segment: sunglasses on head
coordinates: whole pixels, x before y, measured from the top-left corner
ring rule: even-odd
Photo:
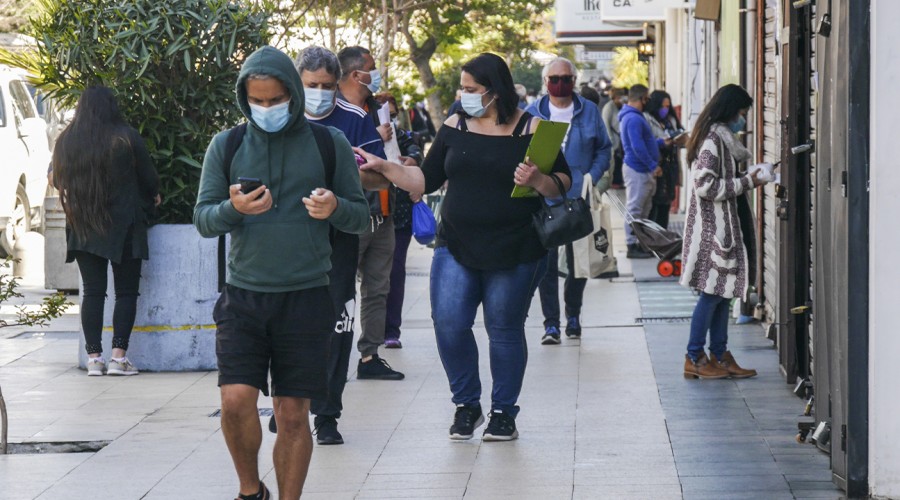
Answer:
[[[557,84],[561,81],[564,83],[572,83],[574,79],[574,75],[564,75],[560,76],[558,75],[548,76],[549,82],[553,84]]]

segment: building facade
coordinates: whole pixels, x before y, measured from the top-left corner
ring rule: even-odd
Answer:
[[[900,423],[894,385],[900,378],[900,335],[895,334],[895,284],[900,282],[900,269],[890,261],[900,244],[894,222],[900,212],[900,170],[895,165],[893,116],[900,107],[900,94],[890,87],[900,81],[900,35],[895,25],[900,16],[900,3],[895,0],[703,0],[658,2],[634,1],[642,10],[632,16],[620,7],[611,19],[605,16],[606,0],[601,0],[599,18],[605,23],[645,28],[656,48],[651,64],[651,88],[665,88],[681,106],[682,120],[689,128],[716,88],[729,82],[743,85],[755,99],[744,140],[759,162],[780,162],[778,180],[755,192],[760,273],[753,298],[742,311],[759,319],[776,347],[785,383],[798,394],[798,414],[808,407],[810,415],[798,418],[798,425],[810,428],[809,439],[831,457],[833,480],[852,497],[900,498]],[[558,0],[557,11],[566,9],[565,0]],[[663,12],[649,10],[652,3]]]

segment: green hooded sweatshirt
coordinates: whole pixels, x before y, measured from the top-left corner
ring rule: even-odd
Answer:
[[[250,124],[230,167],[230,178],[226,179],[223,163],[228,131],[221,132],[212,139],[203,162],[198,198],[192,221],[202,236],[213,237],[231,233],[227,283],[240,288],[260,292],[286,292],[328,285],[327,274],[331,267],[330,259],[329,224],[343,232],[359,234],[368,229],[369,209],[362,190],[357,166],[352,149],[344,134],[329,126],[335,144],[336,162],[333,191],[338,200],[337,209],[327,220],[316,220],[310,216],[302,201],[314,188],[325,188],[325,168],[311,129],[304,115],[305,102],[302,83],[290,57],[267,45],[250,55],[243,66],[236,85],[237,104]],[[290,118],[282,130],[271,133],[264,131],[252,119],[245,84],[248,77],[257,74],[270,75],[281,81],[290,91]],[[238,177],[260,178],[273,196],[272,209],[260,215],[245,215],[238,212],[229,199],[229,185],[238,183]]]

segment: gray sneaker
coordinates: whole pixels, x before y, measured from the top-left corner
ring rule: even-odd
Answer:
[[[116,361],[115,359],[111,359],[108,366],[107,373],[109,375],[124,376],[137,375],[139,372],[137,368],[126,358],[122,358],[121,361]]]
[[[95,358],[89,358],[87,365],[87,372],[88,376],[101,376],[106,373],[107,365],[102,357],[97,357]]]

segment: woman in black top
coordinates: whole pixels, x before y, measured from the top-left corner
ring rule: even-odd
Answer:
[[[74,119],[60,135],[53,154],[52,171],[55,186],[59,189],[67,220],[67,262],[77,261],[83,281],[81,319],[88,356],[88,375],[133,375],[139,372],[125,356],[134,322],[142,259],[149,258],[147,239],[148,213],[160,203],[158,178],[142,139],[125,121],[119,110],[111,90],[104,87],[92,87],[85,90],[79,100]],[[107,268],[112,262],[116,297],[113,318],[112,356],[108,368],[102,356],[101,335],[103,323],[103,310],[107,285]]]
[[[507,64],[495,54],[482,54],[462,66],[461,81],[463,113],[449,117],[439,131],[423,164],[424,192],[431,193],[448,181],[431,273],[432,314],[438,347],[457,409],[450,431],[450,439],[469,439],[484,419],[481,407],[481,385],[478,368],[478,351],[472,328],[480,304],[489,338],[493,384],[490,420],[483,439],[510,441],[518,436],[515,421],[527,357],[524,323],[533,293],[542,274],[545,252],[531,224],[532,214],[541,209],[540,197],[511,198],[514,185],[533,187],[544,196],[559,197],[555,183],[529,162],[522,163],[538,119],[517,108],[518,99]],[[361,168],[378,170],[401,188],[421,192],[422,174],[368,156],[369,162]],[[559,154],[552,170],[568,190],[571,177],[563,155]]]

